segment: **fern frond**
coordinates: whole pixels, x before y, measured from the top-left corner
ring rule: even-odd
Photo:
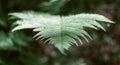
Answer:
[[[63,54],[65,49],[67,50],[71,45],[76,44],[77,44],[78,40],[82,45],[82,42],[80,38],[81,37],[87,41],[88,43],[88,38],[91,39],[93,38],[84,30],[84,27],[87,27],[98,30],[99,29],[101,29],[105,31],[105,30],[101,24],[99,22],[109,23],[113,23],[112,21],[101,15],[95,14],[82,14],[66,16],[61,16],[63,17],[52,15],[47,14],[25,13],[10,13],[10,15],[14,16],[20,19],[16,23],[19,25],[15,27],[12,31],[14,31],[24,29],[33,28],[33,31],[37,31],[38,32],[34,37],[34,38],[39,39],[48,39],[44,41],[50,43],[48,44],[52,44],[56,47],[57,47]]]

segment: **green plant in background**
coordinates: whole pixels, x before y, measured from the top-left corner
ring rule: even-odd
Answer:
[[[4,32],[0,31],[0,37],[1,35],[0,40],[0,49],[3,50],[20,50],[20,47],[23,46],[27,46],[27,42],[31,40],[32,40],[32,39],[28,37],[21,32],[9,33],[7,36]],[[19,34],[19,35],[18,36],[18,34]],[[15,37],[17,38],[14,38]]]
[[[59,12],[60,12],[61,8],[68,2],[70,1],[68,0],[50,0],[49,2],[45,2],[39,5],[39,7],[43,10],[41,11],[46,11],[50,13],[55,14]],[[57,6],[54,6],[55,5]]]
[[[68,50],[68,49],[71,45],[76,44],[77,46],[78,40],[82,45],[82,42],[80,38],[80,37],[84,38],[88,43],[88,38],[92,39],[90,35],[84,30],[84,27],[87,27],[98,30],[99,29],[101,29],[105,31],[105,30],[98,21],[102,23],[113,23],[113,22],[101,15],[95,14],[81,14],[65,16],[61,16],[45,14],[41,14],[32,12],[27,12],[29,13],[12,13],[8,14],[11,15],[20,19],[21,20],[17,20],[16,24],[19,25],[15,27],[12,31],[20,30],[23,29],[27,29],[32,28],[34,32],[39,32],[33,37],[37,37],[37,39],[42,39],[46,41],[44,42],[49,42],[47,43],[52,44],[57,48],[64,54],[64,49],[67,50]]]

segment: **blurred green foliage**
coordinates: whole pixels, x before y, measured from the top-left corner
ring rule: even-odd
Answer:
[[[119,65],[120,63],[120,22],[119,24],[120,18],[120,0],[0,0],[0,65],[71,65],[96,65]],[[53,46],[45,44],[43,44],[43,42],[38,40],[34,41],[33,42],[32,36],[36,33],[31,32],[31,30],[26,30],[23,32],[19,31],[17,32],[11,33],[11,29],[15,26],[11,24],[15,23],[12,21],[14,20],[10,20],[8,14],[8,13],[15,12],[19,12],[23,11],[36,11],[49,13],[53,14],[66,15],[82,13],[97,13],[105,15],[107,17],[112,20],[116,22],[117,23],[113,25],[109,28],[105,28],[107,29],[107,33],[106,33],[99,31],[92,31],[93,32],[92,37],[95,39],[88,44],[86,44],[78,47],[74,46],[73,45],[67,53],[67,55],[63,55],[58,52]],[[92,32],[90,31],[92,30],[86,29],[90,34]]]

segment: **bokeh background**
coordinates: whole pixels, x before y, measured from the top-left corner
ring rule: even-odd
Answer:
[[[120,65],[120,0],[0,0],[0,65]],[[95,40],[93,40],[88,43],[78,46],[78,47],[74,45],[67,51],[66,50],[67,55],[64,55],[59,52],[54,46],[42,43],[44,42],[39,40],[34,40],[32,37],[35,33],[32,32],[32,30],[28,30],[13,32],[11,32],[11,30],[14,26],[14,24],[15,20],[11,20],[10,17],[9,15],[8,17],[8,13],[15,12],[22,12],[24,11],[34,11],[39,12],[48,13],[56,15],[71,15],[83,13],[94,13],[101,14],[115,22],[115,24],[113,24],[109,27],[107,27],[103,26],[108,30],[106,32],[99,30],[99,31],[88,29],[86,29],[93,38]]]

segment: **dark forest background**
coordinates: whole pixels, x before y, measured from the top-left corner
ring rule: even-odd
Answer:
[[[120,0],[0,0],[0,65],[120,65]],[[14,26],[14,24],[13,24],[15,20],[11,20],[10,16],[8,16],[8,13],[17,12],[22,12],[25,11],[34,11],[39,12],[48,13],[56,15],[67,15],[85,13],[94,13],[101,14],[105,16],[115,22],[117,22],[109,27],[106,27],[107,31],[105,32],[104,32],[100,30],[99,31],[88,29],[87,30],[91,35],[94,39],[89,43],[82,45],[78,46],[78,47],[74,45],[67,51],[66,50],[67,55],[64,55],[59,52],[54,46],[42,43],[44,42],[39,40],[35,40],[31,37],[36,33],[34,33],[30,30],[26,30],[12,33],[11,30]]]

